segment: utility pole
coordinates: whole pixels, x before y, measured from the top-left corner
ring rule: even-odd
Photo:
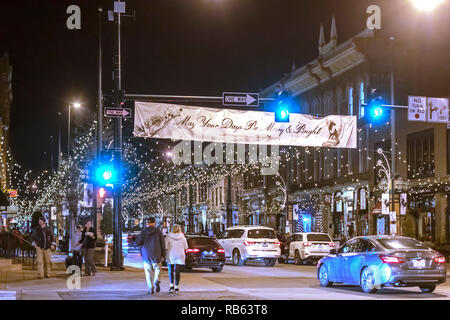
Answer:
[[[99,163],[101,158],[102,150],[102,138],[103,122],[102,89],[102,12],[103,10],[101,6],[98,9],[98,71],[98,98],[97,105],[98,109],[97,120],[97,163]],[[94,184],[93,189],[94,197],[94,215],[93,213],[94,221],[93,226],[97,233],[98,224],[97,226],[97,211],[98,203],[97,205],[98,193],[98,188],[95,182]]]
[[[122,172],[121,168],[122,160],[122,118],[119,117],[114,119],[114,167],[118,177],[120,177],[119,180],[114,182],[114,196],[113,200],[114,212],[114,240],[113,263],[112,270],[124,270],[122,264],[122,224],[121,213],[122,209],[121,196],[121,188]],[[113,59],[114,98],[116,108],[120,108],[121,75],[121,14],[118,12],[115,19],[117,26],[116,50]]]
[[[62,113],[60,112],[58,112],[58,171],[60,170],[61,162],[61,117]]]
[[[232,187],[231,179],[231,175],[228,175],[227,180],[227,202],[226,206],[227,222],[227,228],[231,227],[233,223],[232,222],[232,197],[231,193]]]
[[[391,212],[395,212],[395,194],[394,179],[396,171],[396,139],[395,116],[395,108],[391,108],[391,120],[390,118],[391,126],[391,174],[392,172],[391,179],[391,198],[392,196],[391,205]],[[393,49],[393,45],[394,37],[390,37],[390,95],[391,105],[395,105],[394,84],[393,56],[394,52]],[[391,234],[391,226],[390,215],[388,218],[388,233]]]

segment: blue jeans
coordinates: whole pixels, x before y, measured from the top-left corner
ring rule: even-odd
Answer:
[[[176,286],[178,286],[180,281],[180,275],[182,268],[183,270],[184,265],[176,264],[167,264],[168,268],[169,280],[171,285],[173,285],[175,283]]]

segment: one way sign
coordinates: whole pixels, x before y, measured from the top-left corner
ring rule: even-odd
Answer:
[[[227,92],[223,92],[223,105],[226,106],[259,106],[259,94],[255,93],[245,93]]]
[[[131,109],[129,108],[105,108],[104,111],[104,115],[107,117],[116,117],[127,118],[131,118]]]

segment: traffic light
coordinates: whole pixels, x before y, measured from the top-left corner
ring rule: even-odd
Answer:
[[[123,90],[119,90],[119,106],[117,107],[123,107],[125,103],[125,91]]]
[[[369,103],[367,107],[367,114],[371,121],[376,121],[385,118],[385,108],[383,107],[384,103],[381,95],[378,90],[379,89],[372,89],[369,98]]]
[[[274,102],[275,106],[275,122],[287,122],[291,121],[289,116],[292,108],[292,104],[291,97],[288,91],[283,90],[277,93]]]
[[[112,150],[103,150],[101,156],[98,162],[94,169],[94,179],[97,186],[102,187],[109,185],[112,185],[120,180],[120,174],[114,166],[113,158],[114,159]]]
[[[111,187],[107,186],[106,187],[102,187],[98,189],[98,196],[102,199],[108,198],[112,198],[113,196],[113,189]]]
[[[113,184],[114,181],[117,180],[116,173],[113,167],[113,166],[112,162],[111,164],[100,164],[96,169],[95,174],[95,178],[98,186],[105,186],[108,184]]]

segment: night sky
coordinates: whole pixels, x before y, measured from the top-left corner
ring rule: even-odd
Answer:
[[[382,31],[408,41],[414,37],[426,58],[434,54],[440,59],[422,59],[419,63],[429,62],[434,69],[443,61],[448,64],[449,44],[449,5],[431,14],[418,13],[407,0],[291,0],[128,0],[126,13],[136,12],[136,20],[125,19],[122,30],[122,64],[123,70],[122,87],[128,93],[221,96],[223,91],[256,92],[279,80],[284,73],[290,72],[293,62],[299,67],[316,58],[320,24],[324,24],[326,40],[328,42],[332,15],[336,18],[339,44],[366,28],[366,8],[373,3],[382,8]],[[15,159],[27,169],[41,169],[50,167],[50,152],[56,157],[56,146],[58,131],[58,112],[62,112],[61,122],[64,151],[66,142],[68,104],[79,99],[85,108],[95,111],[97,83],[97,7],[101,4],[104,10],[103,23],[103,69],[104,93],[112,90],[112,56],[114,40],[114,24],[107,21],[107,11],[113,7],[113,1],[14,0],[2,2],[0,14],[0,55],[7,52],[13,67],[13,102],[11,112],[11,148]],[[73,3],[81,7],[81,30],[67,30],[66,25],[66,8]],[[449,79],[443,79],[437,91],[448,89]],[[76,118],[83,110],[77,110],[71,113]]]

